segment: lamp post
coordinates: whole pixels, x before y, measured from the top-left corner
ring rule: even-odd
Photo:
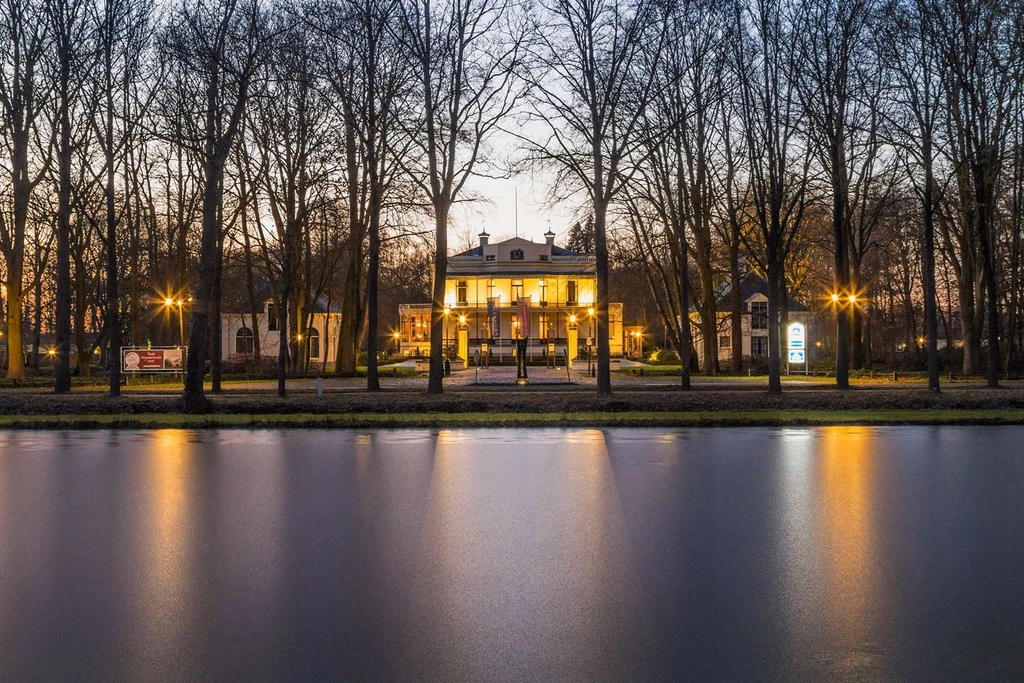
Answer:
[[[400,332],[397,331],[392,334],[395,344],[395,354],[396,356],[400,355],[400,342],[401,336]]]
[[[643,359],[643,352],[642,348],[643,340],[643,336],[642,331],[634,330],[631,334],[634,339],[633,347],[638,359]]]
[[[588,337],[587,341],[588,355],[588,376],[594,377],[595,375],[592,359],[592,348],[595,337],[593,327],[593,319],[595,311],[594,307],[588,307],[588,314],[589,319],[588,326]]]
[[[449,317],[451,312],[450,307],[446,305],[444,309],[443,337],[443,346],[444,350],[443,354],[446,359],[448,355],[448,343],[447,328]]]
[[[185,347],[184,340],[183,309],[183,299],[173,299],[168,297],[164,299],[164,306],[172,310],[177,306],[177,310],[179,319],[179,324],[180,346]]]

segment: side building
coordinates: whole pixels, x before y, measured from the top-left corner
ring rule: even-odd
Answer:
[[[272,299],[267,299],[255,312],[255,327],[253,323],[253,313],[244,309],[221,313],[221,344],[223,360],[240,360],[253,357],[257,336],[262,358],[276,358],[279,349],[281,321]],[[340,327],[341,315],[325,296],[314,301],[314,309],[303,340],[308,351],[309,367],[326,369],[329,361],[333,364]]]
[[[742,356],[751,359],[766,359],[768,355],[768,308],[767,281],[749,272],[741,280],[740,294],[741,304]],[[716,346],[720,363],[728,364],[732,359],[732,345],[731,288],[728,282],[719,288],[717,301]],[[805,304],[791,297],[788,300],[788,323],[802,323],[810,333],[814,316]],[[693,342],[700,365],[704,368],[704,347],[699,314],[694,308],[690,312]],[[782,348],[779,352],[784,368],[787,360],[787,348]],[[812,350],[808,349],[810,360],[817,360]]]
[[[444,343],[447,355],[476,363],[483,353],[489,352],[491,359],[500,361],[512,358],[515,340],[523,337],[524,327],[528,327],[528,360],[541,360],[553,353],[556,360],[586,358],[588,353],[596,354],[596,321],[595,317],[596,281],[595,255],[577,254],[554,244],[555,234],[549,231],[543,244],[517,237],[491,245],[487,232],[481,233],[479,246],[448,258],[445,295]],[[401,354],[407,356],[429,356],[431,309],[430,303],[409,303],[399,305],[400,327],[393,335]],[[623,308],[621,303],[609,303],[609,339],[611,356],[621,356],[623,351]],[[520,298],[529,299],[529,321],[520,320]]]

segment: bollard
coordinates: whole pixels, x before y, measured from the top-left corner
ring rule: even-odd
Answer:
[[[892,379],[894,382],[898,381],[898,372],[894,371],[892,377]]]
[[[323,379],[320,377],[318,377],[316,382],[317,396],[322,398],[324,389]]]

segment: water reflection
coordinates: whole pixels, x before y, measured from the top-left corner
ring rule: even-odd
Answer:
[[[841,429],[659,430],[178,431],[0,435],[0,680],[581,680],[915,680],[1019,678],[1019,643],[1024,641],[1024,515],[1022,429]]]
[[[825,428],[820,432],[820,483],[818,487],[822,523],[819,529],[820,545],[824,553],[826,600],[830,606],[831,626],[839,638],[853,649],[862,644],[869,630],[869,623],[872,617],[872,591],[875,587],[873,533],[875,525],[871,486],[875,476],[874,431],[868,428],[838,426]]]
[[[621,615],[636,579],[628,554],[622,515],[603,432],[593,430],[537,434],[544,447],[518,440],[515,432],[470,433],[460,430],[441,430],[437,436],[421,550],[415,614],[429,619],[447,648],[415,655],[430,663],[428,670],[451,671],[456,662],[476,662],[476,668],[462,671],[462,678],[486,680],[502,677],[501,661],[531,662],[531,672],[539,681],[573,677],[579,664],[577,653],[614,632],[618,638],[631,639],[612,619],[602,620],[599,614]]]
[[[161,673],[176,670],[180,665],[180,660],[189,654],[190,640],[196,635],[191,620],[196,608],[195,599],[187,590],[192,569],[189,561],[195,549],[188,546],[192,536],[190,488],[197,459],[187,431],[171,429],[154,431],[145,447],[145,479],[143,483],[148,501],[148,521],[134,527],[138,535],[136,543],[147,554],[140,564],[142,573],[135,599],[142,611],[137,627],[140,640],[139,646],[130,650],[136,659],[129,668],[131,679],[140,680],[157,678]]]

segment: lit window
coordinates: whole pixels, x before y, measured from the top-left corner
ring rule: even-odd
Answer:
[[[513,279],[511,284],[512,290],[512,301],[517,302],[519,298],[523,297],[523,279]]]
[[[316,328],[310,328],[308,331],[309,357],[313,359],[319,359],[320,355],[320,334]]]

